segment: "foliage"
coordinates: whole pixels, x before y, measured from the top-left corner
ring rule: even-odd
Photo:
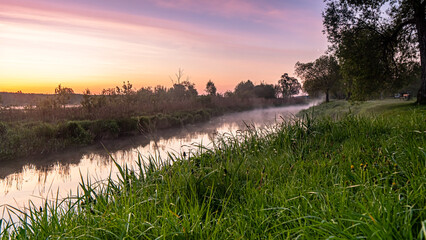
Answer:
[[[409,1],[378,0],[362,1],[340,0],[326,0],[326,8],[323,14],[325,30],[332,45],[331,49],[335,51],[341,62],[343,74],[354,93],[354,99],[362,99],[374,92],[380,92],[399,89],[403,84],[407,84],[405,75],[417,75],[413,66],[420,57],[422,82],[417,96],[419,103],[426,103],[426,25],[425,12],[426,2],[417,0]]]
[[[333,56],[329,56],[323,55],[317,59],[313,62],[303,63],[297,62],[295,66],[295,71],[298,76],[304,79],[304,83],[303,88],[307,93],[311,95],[315,95],[319,92],[326,94],[326,102],[329,102],[329,95],[330,91],[335,90],[340,86],[339,83],[341,80],[340,69],[339,65],[337,61]]]
[[[206,91],[208,95],[215,96],[217,94],[217,90],[214,83],[210,80],[209,80],[206,85],[206,87],[205,91]]]
[[[248,80],[246,81],[242,81],[236,85],[234,92],[236,96],[243,98],[247,98],[254,97],[254,85],[252,81]]]
[[[55,95],[55,100],[57,103],[65,108],[65,105],[68,104],[72,94],[74,93],[73,89],[66,87],[62,87],[60,83],[55,90],[56,97]]]
[[[51,110],[54,110],[60,107],[57,100],[55,98],[49,97],[51,98],[44,98],[39,100],[36,104],[36,108],[45,113],[47,113]]]
[[[284,97],[290,97],[299,93],[301,89],[301,85],[297,79],[293,77],[291,77],[286,73],[284,73],[278,81],[278,85],[276,87],[276,91]]]
[[[254,88],[253,90],[256,97],[260,98],[271,99],[276,98],[276,90],[274,86],[275,85],[270,84],[262,83],[261,84],[254,86]]]
[[[120,173],[119,177],[93,183],[88,180],[80,182],[80,196],[69,199],[48,202],[40,208],[33,206],[22,217],[20,222],[4,224],[2,238],[23,239],[72,238],[115,239],[275,239],[421,239],[425,232],[426,209],[424,204],[426,199],[425,176],[425,127],[424,114],[416,109],[391,117],[363,117],[348,115],[338,120],[307,118],[265,129],[250,128],[234,136],[226,135],[217,142],[217,146],[211,149],[200,146],[200,152],[189,157],[171,153],[168,159],[155,159],[151,157],[137,159],[138,168],[116,165]],[[22,214],[17,209],[10,214]]]
[[[172,99],[182,100],[196,97],[198,94],[197,90],[195,88],[195,84],[188,81],[184,81],[182,82],[173,84],[173,87],[168,90],[168,94],[170,94]]]

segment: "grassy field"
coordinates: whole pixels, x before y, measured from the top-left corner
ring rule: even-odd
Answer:
[[[413,110],[420,109],[426,109],[420,106],[416,106],[414,100],[410,101],[403,101],[399,99],[387,99],[385,100],[376,100],[361,102],[352,102],[341,100],[331,101],[330,103],[324,104],[302,111],[297,115],[302,116],[307,113],[317,117],[317,116],[324,117],[330,117],[333,119],[339,118],[345,116],[349,114],[355,115],[372,116],[380,115],[385,116],[390,116],[408,113]]]
[[[410,103],[384,101],[350,105],[345,102],[334,102],[317,107],[315,111],[333,113],[339,119],[309,117],[265,129],[250,129],[235,136],[225,135],[213,150],[204,149],[202,154],[195,156],[170,156],[170,161],[161,163],[152,159],[146,164],[139,158],[139,169],[132,170],[120,165],[120,180],[91,183],[82,179],[80,197],[47,203],[44,207],[31,209],[17,224],[5,223],[2,239],[230,239],[426,239],[426,110],[424,106],[417,107]],[[340,115],[345,106],[351,106],[351,112],[360,114]]]

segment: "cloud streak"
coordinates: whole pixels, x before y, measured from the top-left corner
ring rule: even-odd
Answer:
[[[162,14],[140,14],[136,11],[116,11],[101,7],[103,1],[96,2],[100,5],[87,7],[84,3],[61,1],[48,2],[50,0],[28,1],[16,0],[3,3],[0,18],[2,30],[0,34],[1,48],[8,48],[9,56],[0,56],[0,69],[10,69],[21,70],[27,65],[33,70],[37,68],[46,76],[53,79],[60,74],[70,74],[70,80],[73,76],[72,71],[60,71],[56,75],[41,66],[40,61],[57,66],[60,62],[76,67],[85,68],[85,77],[96,76],[105,78],[113,76],[144,76],[144,72],[151,72],[149,76],[164,77],[164,73],[153,73],[149,68],[169,73],[180,66],[196,66],[195,75],[200,76],[211,68],[215,71],[231,72],[225,65],[213,63],[218,62],[235,64],[234,71],[227,76],[238,76],[237,72],[246,67],[265,66],[270,62],[270,68],[276,68],[278,59],[285,57],[293,58],[297,55],[313,56],[313,49],[324,47],[320,34],[312,34],[309,30],[318,28],[318,23],[312,24],[304,29],[294,24],[287,25],[285,21],[299,24],[303,24],[310,19],[297,17],[307,11],[294,8],[284,9],[265,4],[260,5],[258,1],[225,0],[211,1],[180,0],[174,1],[160,0],[155,1],[147,0],[142,10],[150,12],[145,6],[162,10]],[[18,48],[28,48],[27,56],[17,56],[24,53]],[[70,61],[54,60],[68,55]],[[0,79],[8,77],[14,74],[9,70],[8,75],[0,75]],[[20,59],[30,59],[26,62],[16,62]],[[206,62],[206,66],[200,66],[198,62]],[[280,29],[285,29],[284,34],[280,34]],[[40,55],[50,54],[50,56],[40,57]],[[167,15],[170,11],[178,13]],[[211,67],[212,64],[222,67]],[[282,60],[283,65],[288,60]],[[263,75],[257,72],[256,76]]]

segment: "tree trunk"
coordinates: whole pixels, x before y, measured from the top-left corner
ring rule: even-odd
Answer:
[[[421,75],[421,85],[419,91],[418,89],[417,98],[417,103],[420,104],[426,104],[426,29],[425,10],[423,4],[418,3],[414,5],[414,9],[415,15],[414,13],[415,22],[418,38],[419,47],[420,51],[421,69],[422,70]]]
[[[326,92],[326,103],[330,102],[329,101],[329,89],[327,89]]]

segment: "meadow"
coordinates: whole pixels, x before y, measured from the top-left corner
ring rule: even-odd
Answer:
[[[426,136],[425,107],[406,102],[348,103],[339,101],[321,105],[302,114],[300,118],[263,129],[257,129],[251,126],[236,135],[223,135],[212,150],[201,146],[198,155],[170,155],[168,160],[139,156],[137,169],[130,169],[125,166],[116,165],[120,171],[119,180],[106,179],[92,182],[82,177],[79,195],[65,199],[53,199],[40,208],[33,207],[23,214],[17,209],[11,209],[9,213],[21,215],[21,221],[14,223],[3,222],[1,239],[239,239],[426,239]],[[335,106],[345,109],[346,103],[353,109],[355,105],[369,113],[344,113]],[[333,118],[318,114],[316,109],[335,114]]]

